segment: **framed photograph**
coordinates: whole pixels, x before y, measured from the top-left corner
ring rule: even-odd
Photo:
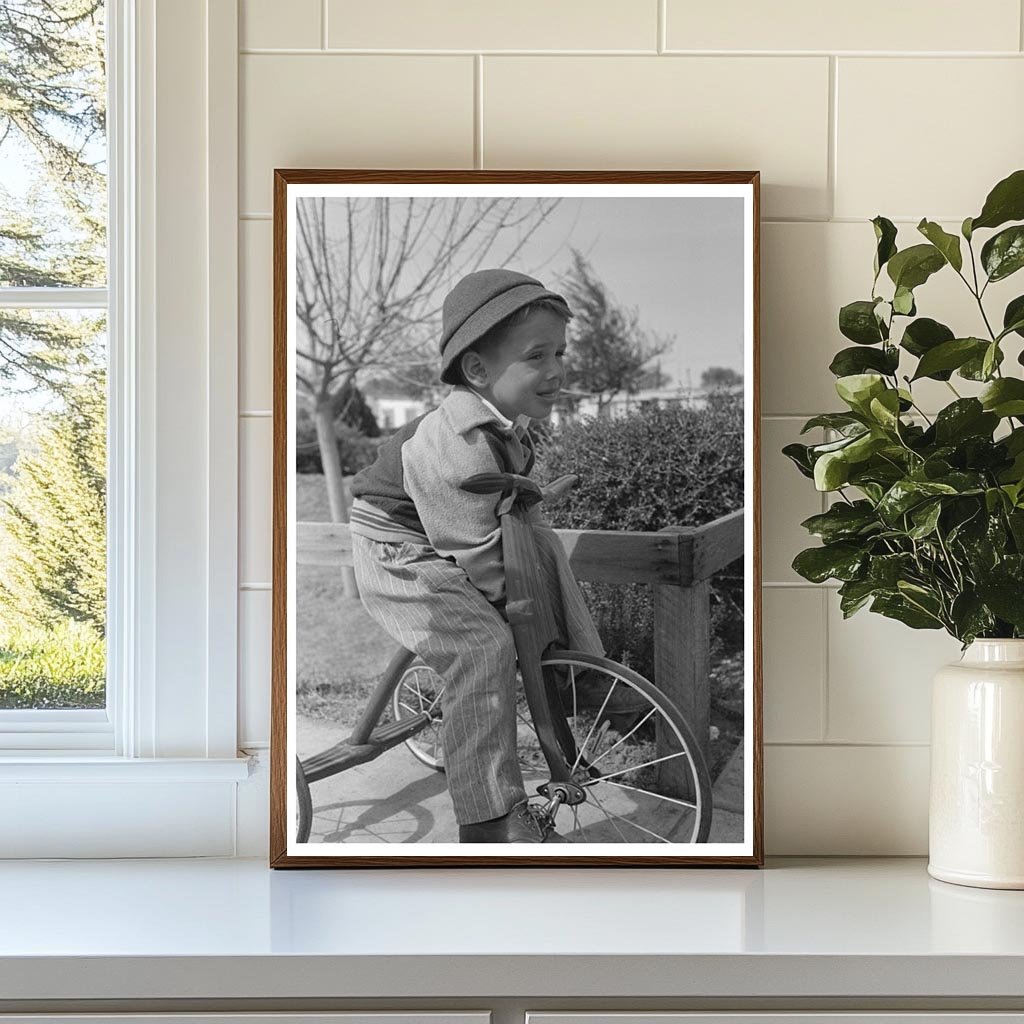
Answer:
[[[759,173],[304,170],[274,172],[274,400],[271,865],[276,867],[761,865],[762,861],[762,750],[758,440]]]

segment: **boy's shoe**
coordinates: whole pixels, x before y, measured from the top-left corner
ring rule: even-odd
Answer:
[[[459,826],[459,843],[565,843],[566,839],[550,828],[545,831],[539,812],[530,805],[528,801],[521,801],[504,816],[482,822]]]

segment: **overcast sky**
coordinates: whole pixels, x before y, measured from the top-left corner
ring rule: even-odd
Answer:
[[[510,263],[506,257],[522,239],[511,234],[498,244],[482,266],[505,266],[534,275],[556,291],[572,263],[571,248],[580,250],[617,305],[637,309],[642,328],[672,342],[660,359],[661,371],[675,383],[699,385],[702,372],[710,366],[726,366],[743,373],[744,275],[749,269],[743,254],[743,200],[738,197],[705,198],[672,196],[635,198],[563,196],[545,221],[528,239]],[[327,201],[327,235],[343,252],[350,229],[343,198]],[[357,234],[372,231],[372,204],[361,205],[352,223]],[[418,275],[416,255],[402,273]],[[519,200],[534,208],[536,198]]]
[[[570,247],[579,248],[619,304],[638,307],[643,326],[663,335],[675,335],[675,343],[661,359],[663,372],[685,385],[689,370],[696,385],[704,368],[721,365],[743,372],[743,288],[746,265],[743,255],[743,203],[741,198],[564,198],[542,228],[530,239],[517,268],[552,282],[571,265]]]

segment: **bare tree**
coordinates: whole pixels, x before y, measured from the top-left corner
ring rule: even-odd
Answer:
[[[302,199],[297,204],[297,313],[298,323],[296,385],[300,399],[311,404],[333,522],[348,521],[348,504],[332,425],[340,410],[337,396],[353,394],[357,374],[368,369],[421,378],[426,367],[437,363],[437,352],[430,347],[437,336],[443,297],[459,277],[487,265],[508,265],[560,201],[552,198],[364,198]],[[343,578],[347,595],[356,592],[351,571]]]

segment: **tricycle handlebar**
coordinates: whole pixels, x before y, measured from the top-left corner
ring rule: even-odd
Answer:
[[[516,491],[521,494],[535,496],[535,500],[541,500],[542,496],[541,489],[532,479],[518,474],[497,472],[485,472],[469,477],[460,484],[461,489],[472,493],[483,494],[496,493],[506,497]]]

